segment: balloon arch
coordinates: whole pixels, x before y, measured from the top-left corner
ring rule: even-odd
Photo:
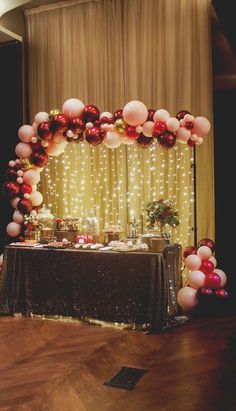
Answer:
[[[12,206],[15,210],[13,214],[13,221],[8,224],[6,228],[7,234],[19,241],[23,240],[25,228],[24,224],[25,218],[32,213],[37,214],[38,208],[43,202],[43,195],[36,189],[40,179],[40,172],[48,161],[48,156],[60,156],[69,142],[75,144],[85,140],[91,145],[95,146],[102,143],[112,150],[123,144],[136,144],[142,149],[149,147],[156,141],[164,149],[170,149],[175,146],[177,142],[186,144],[190,147],[202,144],[203,138],[210,130],[211,125],[206,117],[195,117],[189,112],[185,110],[179,111],[175,117],[171,117],[168,111],[164,109],[147,109],[144,103],[134,100],[127,103],[122,109],[116,110],[113,114],[109,112],[100,113],[99,109],[93,105],[86,105],[80,100],[76,98],[70,98],[64,102],[62,110],[56,109],[51,110],[50,113],[40,112],[36,114],[33,124],[21,126],[18,132],[20,142],[16,145],[15,152],[18,158],[9,162],[9,167],[6,173],[7,180],[3,186],[3,192],[10,201]]]

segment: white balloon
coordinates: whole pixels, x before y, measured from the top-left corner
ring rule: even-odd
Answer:
[[[25,170],[23,177],[24,184],[25,183],[31,185],[38,184],[40,180],[40,175],[36,170],[30,169],[26,171]]]
[[[34,128],[30,125],[22,125],[18,131],[18,136],[21,141],[26,143],[30,143],[32,138],[35,136],[35,132]]]
[[[197,255],[202,259],[200,260],[208,260],[210,257],[211,259],[212,253],[211,249],[207,246],[202,246],[200,247],[199,247],[197,251]]]
[[[62,113],[66,115],[70,118],[73,118],[81,115],[83,111],[85,106],[83,102],[80,100],[76,98],[70,98],[64,102],[62,109]]]
[[[174,132],[178,131],[179,127],[180,127],[180,123],[178,119],[174,117],[169,117],[171,118],[168,118],[166,122],[166,126],[168,131]]]
[[[112,131],[108,131],[105,136],[103,141],[106,146],[107,147],[112,149],[117,148],[121,145],[121,141],[120,134]]]
[[[206,276],[202,271],[198,270],[194,271],[192,271],[189,273],[188,280],[188,284],[192,287],[196,289],[197,289],[204,286],[204,284]]]
[[[38,191],[36,191],[30,195],[30,201],[31,201],[33,206],[38,206],[42,204],[43,200],[43,195]]]
[[[0,257],[0,266],[4,265],[3,264],[3,254],[1,254]]]
[[[191,287],[182,287],[178,292],[177,297],[177,301],[183,310],[188,310],[193,308],[198,304],[197,291],[198,290]]]
[[[49,121],[49,114],[45,112],[39,112],[35,115],[34,122],[34,128],[35,126],[37,127],[40,123]]]
[[[31,146],[27,143],[26,143],[21,142],[16,145],[15,150],[16,155],[21,158],[28,158],[32,154],[32,150]]]
[[[220,269],[215,268],[214,271],[216,273],[220,276],[221,280],[220,287],[222,287],[226,284],[227,280],[227,277],[224,271]]]
[[[146,121],[148,117],[148,110],[144,103],[141,102],[137,100],[132,100],[125,105],[123,109],[123,115],[124,121],[128,124],[132,126],[136,126],[141,125],[146,122]]]
[[[154,114],[153,119],[156,124],[157,121],[161,121],[166,122],[170,117],[170,115],[168,111],[164,109],[161,109],[157,110]]]
[[[14,222],[19,223],[17,224],[22,224],[24,221],[24,216],[20,211],[16,210],[15,211],[13,214],[13,218]]]
[[[99,118],[101,119],[103,117],[107,117],[108,119],[113,117],[113,114],[109,112],[105,112],[101,113]]]
[[[20,233],[21,229],[21,225],[15,222],[12,222],[7,225],[6,230],[7,234],[12,237],[17,237]]]
[[[191,131],[186,129],[185,127],[180,127],[177,132],[176,134],[176,138],[178,142],[183,144],[187,144],[188,141],[191,135]]]
[[[215,268],[217,265],[217,261],[215,257],[213,256],[212,255],[209,259],[214,265]]]
[[[151,121],[147,121],[143,124],[143,128],[142,132],[144,136],[148,137],[152,137],[153,130],[155,125],[155,123]]]

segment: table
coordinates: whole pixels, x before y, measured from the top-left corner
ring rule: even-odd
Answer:
[[[54,249],[12,246],[5,246],[3,269],[0,279],[0,315],[12,315],[17,312],[25,315],[34,314],[45,316],[55,315],[83,319],[90,319],[112,323],[129,324],[138,328],[146,326],[150,332],[155,333],[161,332],[172,323],[174,316],[178,314],[178,308],[176,300],[176,292],[182,286],[181,275],[181,248],[179,244],[166,247],[163,253],[139,252],[119,253],[121,252],[67,249]]]

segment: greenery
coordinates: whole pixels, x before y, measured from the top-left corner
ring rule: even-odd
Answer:
[[[180,222],[179,223],[179,218],[178,211],[175,211],[174,208],[173,201],[161,199],[157,201],[152,201],[147,203],[145,209],[148,215],[147,219],[149,227],[150,228],[154,228],[157,223],[160,228],[161,234],[163,229],[164,225],[168,225],[174,227],[178,226]]]

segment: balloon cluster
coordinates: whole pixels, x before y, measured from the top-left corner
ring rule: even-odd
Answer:
[[[217,267],[217,262],[215,258],[212,254],[215,246],[214,242],[210,239],[202,239],[198,244],[197,248],[193,246],[186,247],[183,252],[183,257],[186,268],[190,270],[188,275],[187,284],[178,291],[177,298],[178,303],[183,310],[189,310],[195,307],[199,302],[199,297],[204,296],[212,296],[214,295],[221,298],[228,298],[228,293],[224,287],[226,283],[227,279],[225,272]]]
[[[40,179],[40,173],[48,161],[48,156],[59,156],[64,150],[68,143],[79,143],[85,140],[91,145],[95,146],[104,143],[106,147],[113,149],[118,147],[122,144],[132,144],[133,142],[143,149],[150,146],[154,140],[158,141],[159,145],[166,149],[170,149],[178,142],[187,144],[191,147],[202,143],[202,136],[208,133],[211,127],[209,121],[204,117],[195,117],[185,110],[179,111],[175,117],[171,117],[167,110],[162,109],[156,110],[147,108],[142,102],[134,100],[127,103],[122,109],[116,110],[113,114],[109,112],[100,113],[99,109],[93,105],[86,105],[80,100],[76,98],[70,98],[63,103],[62,110],[53,109],[49,112],[38,112],[35,116],[33,125],[22,125],[18,131],[20,142],[16,145],[15,152],[18,158],[9,162],[9,168],[6,172],[7,180],[3,186],[3,191],[6,197],[11,201],[11,205],[16,209],[13,215],[13,221],[8,224],[6,229],[8,236],[21,238],[24,234],[24,215],[29,215],[31,211],[37,210],[43,201],[43,195],[36,189]]]

